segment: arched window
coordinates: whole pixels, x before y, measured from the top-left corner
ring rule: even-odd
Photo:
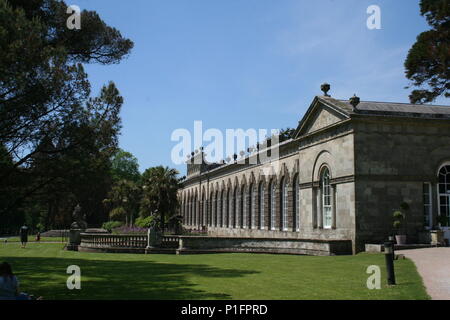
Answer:
[[[321,175],[320,184],[322,199],[321,198],[322,203],[323,225],[324,228],[332,228],[332,200],[330,180],[330,176],[329,169],[325,167],[322,171]]]
[[[187,224],[188,224],[188,220],[189,204],[189,199],[187,195],[186,199],[184,211],[184,223]]]
[[[194,196],[193,207],[193,225],[196,225],[197,223],[197,195]]]
[[[281,221],[280,226],[282,231],[287,231],[288,229],[288,196],[286,179],[284,178],[283,178],[280,185],[281,192],[280,193],[280,213],[281,211],[280,218]]]
[[[256,189],[254,184],[252,184],[250,190],[251,190],[250,197],[250,221],[249,226],[250,228],[254,228],[256,225],[256,212],[257,196]]]
[[[224,227],[224,224],[226,212],[226,194],[224,190],[222,192],[222,200],[221,204],[222,206],[221,211],[221,215],[220,226],[223,227]]]
[[[298,176],[297,174],[294,179],[293,186],[293,218],[294,224],[293,222],[293,227],[295,231],[300,231],[300,192]]]
[[[189,200],[189,205],[188,220],[188,224],[191,225],[192,225],[192,220],[193,204],[193,197],[194,196],[190,195]]]
[[[233,197],[233,201],[232,208],[233,206],[232,221],[232,227],[235,228],[236,228],[237,224],[236,220],[237,218],[237,204],[236,206],[237,200],[237,187],[234,188]]]
[[[214,213],[213,217],[214,223],[214,227],[217,227],[217,216],[219,213],[218,214],[219,200],[219,191],[216,191],[216,193],[214,197]]]
[[[228,191],[227,200],[228,198],[227,213],[226,225],[228,228],[231,227],[231,218],[233,206],[232,202],[231,189],[231,187]]]
[[[244,228],[244,219],[245,201],[245,187],[243,187],[241,188],[240,197],[240,217],[239,215],[240,223],[240,228]]]
[[[235,221],[235,227],[238,228],[240,227],[241,219],[240,221],[241,207],[241,196],[238,188],[237,186],[235,190],[236,196],[236,204]]]
[[[212,222],[213,208],[213,192],[210,193],[210,194],[208,206],[208,213],[207,224],[208,226],[212,226]]]
[[[223,190],[220,193],[219,213],[217,217],[217,223],[219,227],[222,227],[222,222],[223,212],[225,193]]]
[[[264,200],[264,196],[265,188],[263,183],[260,183],[259,188],[259,227],[261,230],[264,229],[264,222],[265,224],[264,217],[265,211]]]
[[[446,217],[446,219],[442,219],[444,220],[440,222],[441,227],[446,227],[450,226],[450,165],[444,165],[439,171],[438,191],[439,195],[439,215],[442,217]]]
[[[202,194],[202,210],[200,220],[200,225],[203,226],[204,226],[205,222],[206,210],[206,197],[204,191]]]
[[[276,187],[274,182],[271,182],[269,189],[270,190],[269,199],[270,218],[269,225],[271,230],[275,230],[276,208],[276,194],[275,196]]]
[[[243,193],[244,198],[243,211],[243,228],[247,228],[248,226],[248,213],[249,201],[249,197],[248,190],[245,190],[245,187]],[[245,192],[246,191],[248,192]]]

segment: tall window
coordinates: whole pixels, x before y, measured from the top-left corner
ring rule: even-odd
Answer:
[[[209,204],[208,221],[208,226],[212,226],[213,210],[214,201],[213,203],[214,196],[213,192],[210,193]]]
[[[245,192],[243,191],[244,200],[243,207],[243,228],[247,228],[248,224],[248,214],[249,198],[248,189],[247,192]]]
[[[265,224],[264,217],[265,210],[264,201],[264,196],[265,188],[263,184],[264,183],[260,183],[259,188],[259,227],[260,229],[264,229],[264,222]]]
[[[241,205],[241,198],[240,193],[237,187],[236,186],[236,191],[235,189],[236,195],[236,205],[235,222],[235,227],[238,228],[240,227],[241,219],[240,221]]]
[[[226,195],[225,191],[222,191],[222,199],[221,222],[221,227],[224,227],[225,225],[226,207]]]
[[[206,200],[205,193],[202,193],[202,211],[201,215],[200,224],[202,227],[205,223],[206,209]]]
[[[214,226],[217,227],[217,223],[218,207],[218,191],[216,191],[215,194],[214,204],[213,215]]]
[[[283,232],[288,230],[287,222],[288,224],[288,196],[286,180],[287,179],[283,178],[280,186],[281,188],[280,199],[281,213],[280,218],[281,216],[281,222],[280,226]]]
[[[252,184],[249,189],[250,193],[249,195],[250,199],[249,210],[249,228],[251,228],[255,226],[255,219],[256,213],[255,215],[256,209],[256,201],[255,196],[256,198],[256,193],[255,189],[254,184]]]
[[[232,222],[233,228],[236,228],[237,224],[236,222],[237,216],[237,204],[236,206],[237,200],[237,187],[235,187],[233,195],[233,212],[232,217],[233,215]]]
[[[196,225],[197,225],[197,195],[195,195],[193,205],[193,224]]]
[[[192,204],[192,198],[190,195],[188,198],[188,225],[191,225],[191,220]]]
[[[228,207],[227,222],[227,227],[231,227],[231,218],[233,207],[231,192],[231,189],[229,189],[228,192]]]
[[[429,183],[424,183],[423,186],[423,193],[424,213],[424,225],[427,229],[432,227],[431,214],[432,216],[432,201],[431,188],[431,184]]]
[[[240,193],[240,213],[239,217],[240,221],[240,228],[243,228],[244,226],[244,219],[245,201],[245,191],[243,186]]]
[[[270,228],[271,230],[275,230],[275,225],[276,207],[275,208],[276,201],[275,203],[276,199],[275,193],[276,189],[275,184],[273,181],[270,185],[270,195],[269,199],[270,213]]]
[[[294,220],[293,227],[294,227],[296,231],[300,231],[300,191],[299,184],[298,175],[294,178],[293,187],[293,214]]]
[[[322,200],[323,228],[332,228],[332,201],[330,181],[330,176],[328,168],[324,168],[322,172],[320,184],[321,190]]]
[[[217,223],[220,228],[222,225],[223,206],[224,198],[224,191],[221,191],[220,198],[220,202],[218,208],[218,212]]]
[[[439,194],[439,215],[447,218],[441,222],[441,226],[446,227],[450,226],[450,165],[446,165],[440,169],[439,174],[438,192]]]

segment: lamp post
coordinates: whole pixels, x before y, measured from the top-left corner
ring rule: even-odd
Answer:
[[[388,284],[391,285],[396,285],[395,274],[394,265],[394,261],[392,257],[393,251],[393,243],[391,242],[385,242],[384,244],[385,254],[385,258]]]
[[[393,243],[392,244],[392,260],[395,260],[395,241],[394,236],[389,236],[389,242]]]

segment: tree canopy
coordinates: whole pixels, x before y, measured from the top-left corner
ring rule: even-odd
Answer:
[[[120,149],[112,156],[112,176],[115,181],[125,180],[132,181],[136,183],[138,182],[141,176],[139,170],[139,166],[137,158],[129,152]]]
[[[11,222],[19,212],[23,216],[37,213],[48,224],[57,222],[66,223],[75,204],[80,202],[91,223],[100,222],[103,218],[102,202],[111,186],[111,158],[118,148],[118,137],[121,127],[120,111],[124,100],[113,82],[103,86],[98,96],[91,96],[91,86],[82,64],[95,63],[105,65],[118,63],[129,54],[133,46],[132,41],[123,37],[119,31],[103,22],[96,12],[84,10],[81,14],[82,30],[69,30],[66,25],[68,4],[61,0],[0,0],[0,193],[4,198],[0,205],[0,220]]]
[[[450,97],[450,0],[421,0],[420,5],[421,14],[425,17],[431,29],[420,34],[409,52],[405,62],[406,76],[412,82],[412,87],[418,87],[418,89],[413,90],[409,96],[411,103],[426,103],[434,101],[438,96]]]

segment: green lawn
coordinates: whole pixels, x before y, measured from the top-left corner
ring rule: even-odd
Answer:
[[[63,242],[63,238],[61,237],[41,237],[41,242]],[[20,242],[20,237],[5,238],[1,238],[0,236],[0,242],[4,242],[6,240],[9,242]],[[28,237],[28,242],[31,243],[35,242],[36,235],[31,235],[29,236]],[[67,241],[67,238],[64,240]]]
[[[429,299],[413,263],[409,260],[400,260],[395,262],[397,281],[398,285],[394,287],[387,287],[384,265],[384,256],[377,254],[362,254],[355,256],[321,257],[281,255],[235,254],[184,255],[180,256],[172,255],[95,254],[62,251],[62,244],[31,244],[25,249],[20,249],[20,243],[0,244],[0,261],[9,261],[22,284],[22,290],[49,299],[250,299],[275,300],[290,299]],[[81,267],[82,289],[71,291],[66,288],[66,268],[71,265],[77,265]],[[369,290],[366,286],[367,277],[366,270],[369,265],[379,265],[382,270],[382,290]]]

